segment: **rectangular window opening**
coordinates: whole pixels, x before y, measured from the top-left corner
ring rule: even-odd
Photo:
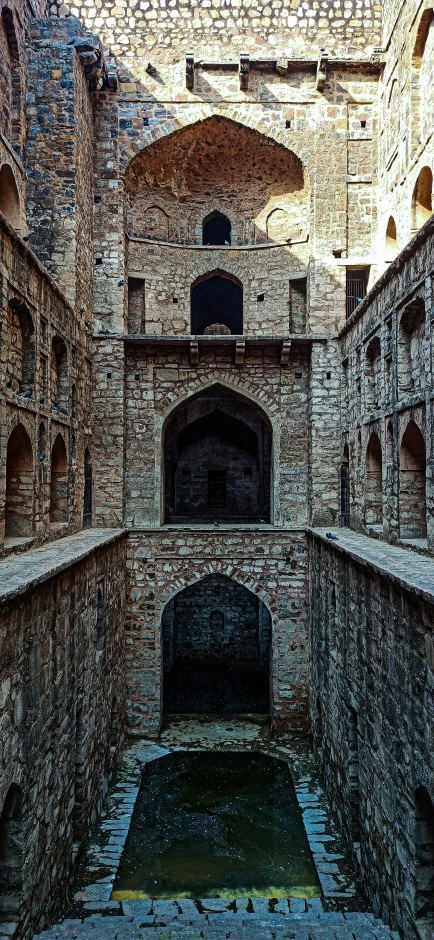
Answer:
[[[208,509],[218,510],[225,509],[226,505],[226,470],[217,469],[219,470],[208,470]]]
[[[346,273],[346,316],[348,320],[358,305],[363,300],[367,293],[368,268],[347,268]]]

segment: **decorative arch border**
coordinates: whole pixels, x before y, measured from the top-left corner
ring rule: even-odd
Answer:
[[[152,144],[179,131],[195,125],[215,116],[224,118],[242,127],[255,131],[279,145],[296,157],[301,162],[307,192],[310,192],[310,181],[313,177],[314,165],[312,159],[310,165],[307,155],[301,153],[300,148],[288,145],[284,130],[273,129],[263,117],[246,114],[241,115],[239,111],[239,103],[219,108],[214,105],[203,103],[180,109],[177,117],[160,123],[150,129],[144,129],[134,141],[128,139],[124,142],[120,139],[120,173],[124,177],[129,165],[138,154]]]
[[[280,431],[279,404],[268,404],[259,398],[256,389],[234,381],[230,372],[229,377],[224,379],[224,375],[205,381],[198,378],[189,383],[188,388],[177,397],[173,397],[169,404],[160,412],[155,413],[154,431],[155,437],[155,496],[154,515],[157,525],[163,525],[164,519],[164,441],[166,428],[172,416],[180,405],[215,386],[221,386],[242,397],[262,411],[269,425],[272,437],[271,483],[270,504],[270,516],[273,525],[278,525],[280,520],[280,502],[277,485],[280,454]]]
[[[200,283],[217,276],[230,280],[243,290],[243,283],[237,276],[232,273],[227,271],[224,269],[219,267],[208,271],[207,272],[196,277],[191,283],[190,290],[192,290]]]

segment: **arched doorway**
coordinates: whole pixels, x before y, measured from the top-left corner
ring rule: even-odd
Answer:
[[[400,452],[400,489],[399,498],[400,532],[401,538],[426,538],[426,450],[423,435],[414,421],[410,421],[402,437]]]
[[[367,448],[366,459],[365,496],[365,517],[366,525],[371,526],[381,526],[383,518],[383,495],[382,472],[382,451],[380,441],[377,434],[372,432]]]
[[[386,263],[391,263],[395,258],[397,254],[397,237],[396,224],[393,216],[390,216],[387,224],[385,240],[385,259]]]
[[[66,448],[63,438],[59,432],[56,438],[52,449],[51,466],[50,508],[50,521],[53,523],[64,523],[68,521],[68,472]]]
[[[34,479],[33,450],[30,439],[23,425],[19,424],[14,429],[9,438],[7,447],[6,474],[5,523],[5,536],[14,538],[27,537],[33,533]]]
[[[415,232],[419,230],[431,216],[433,212],[432,202],[433,182],[433,174],[431,168],[426,166],[421,169],[415,184],[412,196],[412,231]]]
[[[18,190],[13,172],[11,168],[8,164],[4,164],[0,169],[0,210],[13,228],[20,232],[21,225],[20,210],[20,200]]]
[[[175,412],[166,429],[164,444],[165,478],[165,522],[202,521],[270,521],[271,430],[264,415],[244,398],[218,384],[184,402]]]
[[[218,211],[214,211],[203,220],[203,245],[231,245],[231,224],[229,219],[224,215]]]
[[[208,275],[193,284],[191,290],[191,333],[197,335],[207,332],[218,332],[212,327],[225,326],[230,334],[241,335],[243,332],[243,292],[241,283],[236,279],[222,272]]]
[[[261,600],[244,586],[221,574],[213,574],[186,588],[169,601],[164,609],[162,619],[163,647],[163,709],[165,713],[197,713],[214,714],[265,713],[269,711],[269,685],[271,633],[271,618],[268,610]]]

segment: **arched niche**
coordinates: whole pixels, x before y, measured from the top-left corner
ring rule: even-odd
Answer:
[[[28,393],[29,398],[33,392],[35,367],[35,344],[33,319],[27,307],[13,298],[8,304],[7,318],[11,349],[6,366],[9,386],[14,391],[21,393]]]
[[[144,234],[146,238],[152,239],[158,241],[167,241],[169,237],[169,218],[166,212],[158,206],[150,206],[145,210],[144,217]]]
[[[163,712],[168,713],[202,713],[233,714],[251,712],[265,713],[269,711],[271,619],[268,609],[260,599],[244,586],[222,574],[210,574],[176,594],[165,606],[162,617],[163,653]]]
[[[425,359],[424,352],[426,313],[423,298],[416,298],[404,310],[400,319],[398,333],[398,390],[400,398],[406,395],[419,392],[425,385]]]
[[[0,169],[0,211],[5,217],[12,227],[21,232],[21,222],[20,199],[18,189],[12,169],[8,164],[3,164]]]
[[[421,431],[415,422],[410,420],[402,437],[400,449],[400,475],[399,498],[400,533],[401,538],[426,538],[426,451],[425,442]]]
[[[237,522],[270,521],[271,446],[272,438],[269,422],[261,412],[244,398],[221,386],[216,385],[192,397],[177,408],[166,426],[164,437],[164,485],[165,521],[230,521]]]
[[[52,341],[51,370],[51,401],[54,408],[65,414],[68,413],[69,393],[68,357],[66,344],[62,337],[56,335]]]
[[[60,432],[56,438],[52,449],[51,462],[50,505],[50,521],[53,523],[66,523],[68,520],[68,465],[66,449],[64,440]]]
[[[382,447],[378,436],[374,431],[370,437],[367,449],[366,458],[365,491],[365,520],[367,526],[382,526],[383,515]]]
[[[21,423],[14,428],[9,438],[7,446],[6,469],[5,522],[5,537],[10,538],[31,537],[34,527],[34,470],[33,449],[28,433]]]
[[[227,216],[217,211],[214,211],[203,219],[202,234],[202,245],[231,245],[231,222]]]
[[[396,224],[393,216],[390,216],[387,224],[385,239],[385,261],[390,264],[395,258],[397,254],[397,239]]]
[[[365,376],[365,405],[367,410],[371,410],[376,409],[379,405],[381,397],[381,344],[379,336],[374,336],[370,341],[366,349]]]
[[[241,282],[233,276],[222,271],[213,271],[195,281],[191,287],[191,334],[198,335],[213,331],[219,332],[216,327],[225,327],[229,333],[236,335],[243,335],[243,290]]]
[[[413,189],[411,213],[412,211],[412,231],[415,232],[419,230],[431,216],[433,212],[432,198],[433,188],[433,174],[430,167],[426,166],[421,169]]]
[[[420,14],[412,56],[411,91],[411,150],[413,155],[426,139],[432,128],[434,109],[434,93],[432,75],[432,64],[434,53],[434,7],[428,7]]]

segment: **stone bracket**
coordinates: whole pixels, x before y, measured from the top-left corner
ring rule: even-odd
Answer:
[[[280,358],[280,366],[287,366],[289,362],[290,353],[291,349],[291,340],[285,340],[282,344]]]
[[[325,86],[327,76],[326,69],[328,57],[327,53],[322,52],[319,56],[317,64],[316,78],[316,82],[315,84],[316,90],[322,92]]]
[[[194,88],[194,70],[195,66],[194,57],[194,53],[188,52],[186,55],[186,85],[187,89],[192,91]]]
[[[250,58],[248,53],[240,53],[239,70],[239,81],[241,90],[248,90],[249,84]]]
[[[190,361],[192,366],[197,366],[199,362],[199,345],[198,341],[190,341]]]
[[[235,350],[235,365],[239,366],[243,366],[245,361],[245,350],[246,346],[245,341],[236,341]]]

